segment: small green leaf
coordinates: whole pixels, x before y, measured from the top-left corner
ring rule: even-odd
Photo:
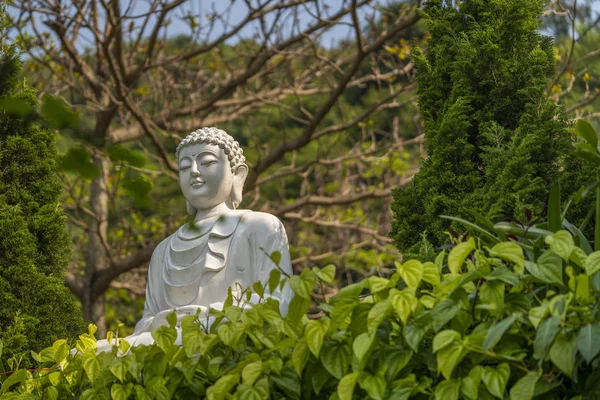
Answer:
[[[249,385],[253,385],[256,381],[263,373],[263,365],[261,361],[258,361],[247,364],[244,368],[242,372],[242,383]]]
[[[432,352],[435,353],[440,350],[449,345],[455,341],[460,341],[461,337],[460,333],[453,330],[445,330],[438,333],[434,338],[433,343]]]
[[[281,278],[281,272],[277,269],[272,269],[270,273],[268,282],[269,288],[270,293],[274,293],[278,286]]]
[[[225,399],[226,395],[230,393],[234,386],[238,383],[240,378],[239,375],[229,374],[230,375],[225,375],[218,379],[215,384],[208,388],[206,393],[208,400],[221,400]]]
[[[516,382],[510,390],[510,400],[529,400],[533,398],[534,393],[536,384],[541,375],[542,371],[538,370],[536,371],[530,371],[524,376]]]
[[[327,266],[321,269],[317,267],[314,267],[313,270],[319,279],[326,283],[332,283],[335,278],[336,268],[334,265],[327,265]]]
[[[77,115],[60,99],[51,95],[45,94],[43,98],[43,102],[40,110],[46,121],[48,121],[55,129],[72,128],[77,128]]]
[[[120,384],[118,383],[114,383],[111,387],[110,391],[111,393],[111,398],[115,400],[127,400],[131,394],[131,393],[133,389],[133,383],[130,382],[125,385]]]
[[[482,378],[489,392],[496,397],[503,399],[506,386],[510,376],[510,366],[506,363],[502,363],[495,368],[488,366],[484,367],[482,374]]]
[[[101,372],[101,366],[100,362],[97,357],[94,349],[89,349],[83,354],[82,359],[82,363],[84,370],[87,375],[89,380],[93,383],[100,374]]]
[[[351,354],[350,346],[345,344],[331,341],[333,342],[326,342],[323,347],[320,359],[323,365],[329,373],[338,379],[342,378],[346,372],[350,364]]]
[[[417,325],[411,324],[413,325],[406,325],[402,332],[405,339],[407,343],[415,353],[419,351],[419,345],[426,331],[424,327]]]
[[[534,342],[534,357],[537,359],[544,359],[548,350],[554,339],[560,327],[560,316],[556,316],[547,319],[542,322],[538,327],[536,332],[536,336]]]
[[[547,244],[549,244],[551,250],[557,254],[567,262],[575,246],[573,238],[569,232],[564,230],[558,230],[555,234],[551,236],[547,236],[545,240]]]
[[[109,368],[112,373],[116,377],[122,382],[124,382],[132,359],[130,358],[124,358],[118,357],[113,360]]]
[[[588,142],[588,144],[595,148],[598,146],[598,140],[597,135],[593,127],[586,120],[580,119],[576,123],[574,132]]]
[[[415,260],[410,260],[405,263],[401,264],[397,262],[395,264],[398,272],[400,276],[407,286],[413,288],[417,288],[422,278],[423,274],[423,266],[419,261]]]
[[[472,237],[468,241],[460,243],[451,250],[448,259],[448,266],[452,274],[458,274],[463,264],[466,259],[471,253],[475,248],[475,243]]]
[[[272,260],[278,267],[280,264],[281,258],[281,254],[279,251],[275,251],[270,254],[271,261]]]
[[[507,262],[512,263],[522,269],[524,265],[525,260],[523,251],[521,247],[517,244],[512,242],[500,242],[493,247],[490,251],[490,256],[495,257]]]
[[[116,145],[108,148],[107,152],[112,161],[122,161],[126,163],[135,167],[141,168],[145,165],[147,160],[145,155],[137,151],[132,150],[124,146],[120,145]]]
[[[600,323],[593,324],[589,324],[581,328],[578,335],[576,340],[578,349],[581,354],[585,360],[589,363],[593,360],[600,351]]]
[[[560,286],[564,286],[562,276],[563,272],[562,261],[561,257],[551,251],[547,251],[538,258],[537,263],[527,261],[525,264],[527,270],[537,279],[545,283],[556,284]]]
[[[353,372],[346,375],[339,381],[337,388],[337,393],[340,400],[352,400],[354,392],[355,387],[359,376],[359,372]]]
[[[152,203],[150,197],[150,193],[153,188],[154,184],[149,178],[144,175],[139,175],[138,177],[124,181],[121,185],[126,192],[133,200],[136,205],[142,208],[146,208],[150,207]]]
[[[361,388],[367,392],[369,398],[376,400],[382,400],[386,389],[386,384],[385,380],[381,377],[363,373],[359,378],[359,384]]]
[[[366,355],[374,341],[374,335],[367,333],[369,332],[364,332],[355,338],[352,346],[354,354],[360,362],[362,361],[365,355]]]
[[[438,286],[440,283],[440,274],[438,268],[434,263],[430,262],[426,262],[422,264],[423,272],[422,276],[422,280],[433,285],[434,286]]]
[[[435,400],[458,400],[460,392],[461,385],[459,381],[455,379],[448,379],[441,382],[436,386],[435,395]]]
[[[467,355],[469,351],[461,341],[455,340],[438,350],[436,356],[437,360],[438,370],[447,380],[451,378],[452,373],[460,361]]]
[[[330,322],[330,318],[323,318],[318,320],[311,320],[306,324],[304,336],[306,338],[306,342],[311,352],[318,358],[322,347],[324,338],[329,328]]]
[[[61,157],[59,168],[63,170],[75,173],[85,179],[91,179],[97,177],[100,173],[99,169],[92,161],[92,154],[84,147],[74,147],[69,149],[65,155]]]
[[[303,337],[297,342],[292,354],[292,363],[295,369],[299,376],[301,376],[304,369],[309,359],[310,355],[310,350],[307,344],[306,340],[307,339]]]
[[[560,333],[556,338],[549,351],[550,360],[564,373],[569,377],[571,377],[575,363],[577,342],[577,337],[573,335],[570,339],[565,333]]]
[[[513,324],[517,319],[517,315],[512,315],[496,323],[490,327],[483,343],[483,350],[486,351],[493,349],[494,347],[500,340],[504,334]]]
[[[477,400],[478,398],[479,389],[483,368],[482,366],[478,365],[470,370],[469,374],[462,379],[461,390],[462,394],[469,400]]]
[[[587,275],[591,277],[594,274],[599,271],[600,271],[600,251],[597,251],[592,253],[585,259],[584,265]]]
[[[388,300],[384,300],[375,304],[371,309],[368,314],[367,319],[367,328],[369,332],[374,332],[379,326],[391,313],[392,309]]]

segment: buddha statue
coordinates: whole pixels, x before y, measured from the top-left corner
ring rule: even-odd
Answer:
[[[288,275],[292,274],[291,260],[284,226],[279,219],[270,214],[236,209],[242,199],[242,191],[248,170],[240,144],[224,131],[211,127],[197,130],[186,137],[178,146],[175,153],[179,167],[179,183],[186,202],[187,212],[194,217],[190,223],[186,223],[159,244],[154,251],[149,265],[145,305],[142,319],[137,323],[133,335],[126,339],[133,345],[153,343],[149,332],[161,325],[167,325],[166,316],[175,309],[179,322],[183,317],[200,313],[207,317],[210,309],[221,309],[231,286],[234,296],[242,295],[241,291],[260,281],[266,286],[271,272],[276,266],[269,256],[274,252],[280,252],[279,268]],[[292,292],[287,283],[283,289],[265,295],[279,300],[281,314],[286,314]],[[99,352],[108,344],[100,340],[97,344]]]

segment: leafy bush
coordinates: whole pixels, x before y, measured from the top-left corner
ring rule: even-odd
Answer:
[[[408,256],[416,253],[422,232],[427,231],[429,241],[435,246],[444,245],[450,222],[439,218],[441,214],[470,217],[469,211],[475,211],[491,219],[522,216],[526,208],[543,217],[550,188],[560,175],[564,193],[574,193],[587,178],[580,162],[572,157],[573,143],[566,131],[567,121],[565,113],[548,98],[546,92],[556,67],[551,38],[540,35],[541,16],[546,2],[542,0],[467,0],[457,7],[451,1],[437,0],[425,3],[424,16],[431,36],[425,53],[416,47],[413,56],[418,72],[418,103],[423,117],[428,158],[422,161],[420,170],[409,187],[394,191],[394,221],[391,234],[397,247]],[[576,206],[571,209],[580,219],[585,215]]]
[[[39,362],[36,370],[21,370],[1,377],[1,398],[160,399],[205,397],[209,399],[344,399],[361,398],[386,399],[491,399],[496,398],[527,399],[540,395],[543,399],[600,396],[600,372],[598,354],[600,350],[600,319],[597,306],[600,293],[600,252],[586,254],[564,230],[545,236],[542,246],[527,259],[518,243],[497,239],[494,246],[483,246],[481,240],[473,238],[455,243],[453,249],[439,253],[434,263],[408,260],[387,277],[374,276],[344,288],[333,298],[317,307],[323,315],[313,320],[306,317],[313,289],[332,282],[334,267],[306,270],[288,280],[295,293],[286,318],[279,314],[277,301],[263,297],[265,289],[261,283],[253,286],[261,301],[249,306],[244,299],[229,296],[223,312],[211,311],[217,319],[207,331],[196,316],[187,317],[181,321],[182,346],[175,345],[177,334],[175,314],[170,315],[170,324],[152,332],[155,345],[130,348],[127,342],[110,334],[108,338],[119,342],[110,353],[95,354],[94,326],[76,342],[76,354],[69,354],[69,345],[62,340],[32,356]],[[279,283],[275,272],[266,286],[272,288]]]

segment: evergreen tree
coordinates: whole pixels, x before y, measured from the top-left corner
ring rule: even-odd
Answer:
[[[418,73],[418,101],[424,124],[428,159],[422,161],[420,170],[409,187],[394,191],[394,222],[391,234],[400,250],[406,253],[415,253],[423,231],[427,231],[429,241],[438,246],[446,241],[445,232],[450,224],[438,216],[450,215],[471,219],[468,210],[476,211],[494,221],[508,216],[521,217],[527,207],[537,216],[544,216],[550,187],[557,178],[563,180],[565,192],[574,191],[580,180],[574,178],[580,165],[571,156],[572,144],[570,136],[566,131],[566,117],[564,112],[547,98],[546,91],[556,66],[551,39],[538,33],[545,2],[541,0],[467,0],[456,7],[449,1],[427,1],[424,12],[431,37],[425,55],[418,47],[413,54]],[[566,165],[575,166],[569,173],[559,173]]]
[[[59,198],[62,188],[55,175],[58,158],[53,131],[47,130],[36,113],[37,103],[35,92],[19,77],[21,64],[14,47],[2,44],[0,52],[0,109],[0,339],[3,343],[3,358],[21,354],[31,349],[38,351],[57,339],[72,336],[84,329],[80,307],[64,283],[64,272],[70,256],[70,239],[65,228],[65,217],[59,205]]]

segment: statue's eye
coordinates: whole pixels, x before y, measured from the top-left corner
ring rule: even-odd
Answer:
[[[215,160],[208,160],[201,163],[202,166],[209,166],[214,164],[218,162]]]
[[[190,164],[184,163],[186,164],[181,164],[179,167],[180,170],[186,170],[192,167],[191,166]]]

